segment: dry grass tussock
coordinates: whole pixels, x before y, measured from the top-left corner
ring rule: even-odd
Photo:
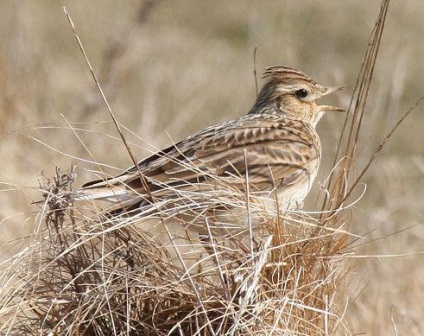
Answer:
[[[343,321],[343,308],[336,304],[336,297],[348,268],[343,265],[347,234],[343,229],[343,221],[336,225],[329,220],[322,223],[302,212],[285,216],[267,212],[251,233],[248,229],[222,238],[211,231],[207,242],[188,239],[173,240],[164,247],[164,241],[139,227],[148,218],[106,219],[98,215],[82,219],[72,205],[72,183],[75,175],[58,170],[54,179],[43,181],[47,199],[39,216],[39,230],[30,247],[3,265],[2,283],[7,285],[9,293],[4,288],[1,303],[3,316],[7,316],[2,332],[14,334],[21,331],[29,335],[50,332],[55,335],[111,335],[279,335],[283,333],[290,335],[333,334]],[[252,202],[250,212],[260,211]],[[257,235],[258,229],[269,234]],[[158,219],[157,225],[167,225]]]
[[[76,177],[72,168],[68,173],[57,168],[56,176],[42,180],[41,188],[46,196],[36,220],[37,227],[26,248],[1,264],[0,287],[0,334],[53,335],[320,335],[350,334],[344,313],[347,304],[344,290],[353,265],[349,256],[354,253],[348,229],[351,213],[350,205],[357,200],[358,186],[369,165],[365,166],[359,175],[353,177],[355,152],[363,113],[389,2],[383,1],[381,13],[373,32],[340,142],[333,172],[323,187],[321,212],[309,213],[300,211],[288,213],[274,207],[263,209],[253,197],[236,191],[229,191],[232,207],[244,213],[245,229],[220,231],[216,228],[229,223],[215,222],[207,214],[208,203],[203,201],[194,221],[203,223],[207,232],[197,237],[185,229],[194,223],[174,217],[174,209],[166,207],[160,212],[110,218],[92,208],[78,204],[72,187]],[[203,195],[205,200],[216,201],[211,196]],[[371,159],[370,164],[379,153],[380,147]],[[181,228],[176,235],[173,231],[175,227]],[[146,230],[145,222],[154,230]]]

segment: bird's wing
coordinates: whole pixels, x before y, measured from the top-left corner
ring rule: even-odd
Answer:
[[[166,149],[143,160],[117,177],[104,181],[95,181],[84,186],[89,189],[107,187],[123,187],[135,190],[143,194],[147,185],[150,191],[163,189],[161,183],[171,186],[199,184],[210,177],[222,177],[230,183],[242,188],[245,182],[245,176],[247,171],[249,183],[259,190],[266,190],[274,187],[294,184],[309,174],[319,164],[320,154],[319,140],[313,128],[302,121],[290,118],[284,115],[247,115],[241,118],[218,125],[209,127]]]
[[[258,115],[259,119],[252,118],[231,127],[206,139],[196,150],[194,157],[194,162],[198,167],[205,166],[215,175],[235,178],[230,183],[244,182],[246,173],[250,184],[259,190],[270,189],[277,185],[281,186],[294,184],[315,169],[319,163],[320,155],[320,144],[315,132],[312,127],[298,120],[288,118],[284,116],[271,116],[267,118]],[[178,167],[173,168],[178,172]]]

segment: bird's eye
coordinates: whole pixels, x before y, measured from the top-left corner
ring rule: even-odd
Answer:
[[[295,96],[300,99],[305,98],[308,96],[308,91],[305,89],[300,89],[296,91],[295,92]]]

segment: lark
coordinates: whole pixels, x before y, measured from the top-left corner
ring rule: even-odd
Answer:
[[[265,82],[252,108],[246,115],[208,127],[146,158],[116,177],[87,183],[79,191],[80,195],[95,202],[100,201],[108,205],[107,210],[111,216],[125,215],[132,216],[147,209],[174,208],[176,213],[185,207],[193,210],[204,207],[213,212],[214,207],[231,207],[231,201],[223,201],[227,195],[235,190],[240,193],[276,199],[281,208],[292,209],[301,204],[310,190],[318,171],[321,159],[321,143],[315,127],[325,112],[342,112],[341,108],[325,105],[317,105],[316,101],[320,98],[341,89],[341,87],[327,87],[319,84],[305,74],[293,68],[282,66],[267,67],[263,76]]]

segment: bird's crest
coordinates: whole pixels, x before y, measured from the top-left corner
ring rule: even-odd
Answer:
[[[302,72],[293,68],[288,67],[284,66],[272,66],[266,68],[263,74],[262,78],[270,79],[268,81],[277,81],[281,82],[288,81],[297,81],[301,80],[309,82],[316,84],[316,82],[312,79]]]

